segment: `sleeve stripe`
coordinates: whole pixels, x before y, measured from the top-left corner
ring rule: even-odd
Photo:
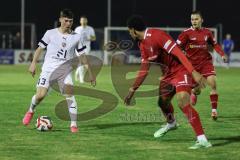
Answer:
[[[45,46],[49,45],[42,40],[40,40],[39,43],[41,43]]]
[[[181,42],[178,38],[176,42],[178,43],[176,44],[179,44],[180,46]]]
[[[169,50],[168,52],[169,54],[176,45],[176,43],[173,44],[175,45],[172,45],[172,46]]]
[[[167,49],[172,42],[173,41],[169,40],[164,44],[164,47],[163,48],[167,50]]]
[[[86,46],[81,47],[83,48],[77,49],[77,52],[80,52],[84,50],[85,48],[86,50]]]

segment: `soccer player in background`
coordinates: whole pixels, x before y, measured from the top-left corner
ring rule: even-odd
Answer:
[[[60,24],[60,27],[49,30],[47,30],[43,37],[40,41],[34,55],[33,60],[29,68],[29,71],[34,78],[36,71],[36,65],[39,58],[44,49],[46,48],[46,53],[42,69],[37,86],[37,90],[31,101],[30,106],[23,119],[23,124],[28,125],[33,117],[37,106],[46,96],[50,86],[50,78],[55,74],[54,80],[57,80],[58,85],[61,92],[66,98],[68,106],[71,121],[70,128],[72,133],[78,132],[77,121],[77,104],[74,95],[72,95],[73,91],[73,85],[71,73],[71,64],[66,63],[67,61],[72,59],[75,55],[77,49],[77,56],[79,56],[84,63],[88,64],[87,60],[84,55],[86,46],[83,42],[83,39],[81,35],[74,32],[71,29],[73,22],[73,12],[67,9],[65,9],[60,12],[60,16],[59,20]],[[66,68],[61,72],[57,71],[57,70],[62,64],[66,64]],[[90,72],[90,79],[93,85],[95,85],[95,79]]]
[[[207,80],[208,85],[211,87],[210,98],[212,110],[211,115],[213,120],[217,120],[217,112],[218,96],[216,84],[216,73],[213,64],[212,57],[209,51],[209,45],[213,46],[215,50],[221,57],[224,62],[227,62],[227,58],[224,53],[224,52],[221,47],[216,41],[212,33],[209,29],[202,27],[203,19],[201,14],[199,11],[195,11],[191,13],[191,22],[192,26],[189,28],[183,31],[179,36],[177,40],[177,44],[184,50],[186,55],[192,64],[195,69],[204,76]],[[197,96],[201,91],[199,87],[196,87],[192,89],[191,99],[192,105],[195,105],[197,101]]]
[[[159,89],[159,97],[158,104],[166,118],[167,124],[158,130],[154,133],[154,137],[161,137],[169,131],[173,129],[176,129],[177,125],[176,121],[174,117],[174,110],[171,101],[174,95],[176,95],[178,105],[187,118],[193,129],[195,133],[197,138],[197,142],[192,146],[189,149],[207,148],[212,146],[205,136],[199,116],[196,110],[192,107],[190,103],[191,83],[191,75],[198,84],[204,88],[206,84],[206,79],[196,71],[186,57],[178,47],[175,42],[168,34],[163,31],[159,29],[154,29],[146,28],[145,24],[143,20],[140,16],[133,16],[128,19],[127,24],[129,32],[132,38],[139,41],[139,46],[141,53],[141,68],[133,85],[129,90],[128,94],[125,98],[124,103],[128,106],[135,92],[143,82],[146,77],[148,73],[151,62],[156,62],[160,64],[160,66],[165,66],[168,68],[161,68],[163,72],[163,76],[161,79]]]
[[[91,50],[91,42],[95,41],[96,39],[94,28],[88,25],[88,20],[86,16],[81,16],[80,19],[80,26],[79,26],[75,28],[75,32],[82,35],[83,37],[87,48],[86,49],[86,54],[89,55]],[[81,82],[79,83],[84,83],[84,79],[85,71],[86,70],[84,65],[80,64],[76,70],[75,75],[75,80]]]
[[[226,38],[223,40],[222,47],[224,51],[228,58],[227,61],[227,68],[229,68],[230,64],[231,51],[232,52],[234,48],[234,43],[232,39],[231,38],[231,34],[227,33],[229,34],[226,34]]]

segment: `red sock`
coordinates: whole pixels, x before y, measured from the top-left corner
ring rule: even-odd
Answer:
[[[194,131],[197,136],[200,135],[204,134],[204,133],[200,119],[197,111],[189,104],[185,106],[182,110],[187,118],[188,118],[188,120],[192,127]]]
[[[210,96],[211,106],[212,104],[212,109],[217,109],[218,98],[218,94],[211,94]]]
[[[174,115],[174,109],[171,103],[170,103],[168,107],[160,107],[163,113],[167,120],[167,122],[171,123],[172,122],[175,120]]]

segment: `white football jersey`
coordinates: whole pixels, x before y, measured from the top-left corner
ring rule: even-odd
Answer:
[[[77,33],[73,32],[69,34],[63,34],[57,29],[59,28],[54,28],[56,29],[47,30],[43,37],[40,41],[38,45],[43,48],[47,48],[42,69],[42,71],[49,71],[49,72],[53,71],[57,68],[62,64],[71,59],[77,54],[78,57],[81,54],[86,52],[86,44],[84,43],[82,35]],[[77,50],[77,52],[74,51]]]
[[[87,39],[90,39],[91,36],[95,36],[95,32],[93,28],[91,26],[81,27],[83,26],[79,26],[75,28],[75,32],[82,35],[83,39],[84,40],[87,47],[87,50],[90,51],[91,47],[91,41]]]

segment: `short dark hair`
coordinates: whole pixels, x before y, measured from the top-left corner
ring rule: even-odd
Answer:
[[[192,11],[191,16],[193,14],[198,15],[202,18],[203,18],[202,13],[200,11],[196,10],[194,11]]]
[[[134,16],[129,17],[127,21],[127,26],[128,28],[132,28],[138,31],[144,31],[146,28],[145,22],[144,21],[142,17],[143,16],[136,15],[132,15]]]
[[[61,9],[60,16],[60,17],[64,17],[72,19],[74,18],[74,16],[73,12],[69,9],[63,9],[62,11]]]
[[[85,15],[81,15],[80,18],[84,18],[87,19],[87,16]]]

